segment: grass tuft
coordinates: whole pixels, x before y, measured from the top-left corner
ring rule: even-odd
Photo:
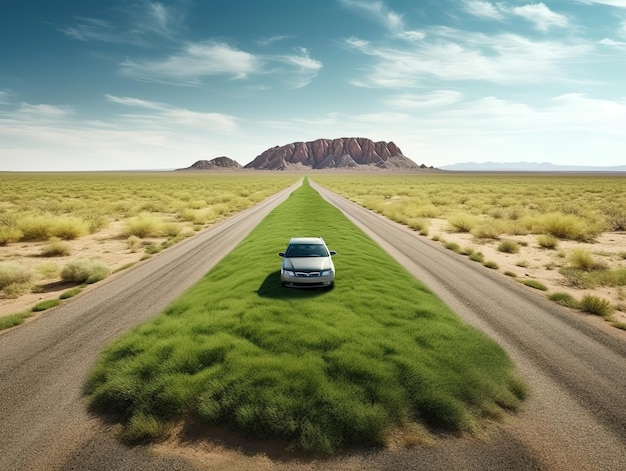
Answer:
[[[11,285],[29,285],[33,283],[34,275],[32,271],[14,262],[0,262],[0,289],[6,293],[7,289],[10,289]]]
[[[603,270],[607,268],[605,264],[597,261],[590,252],[584,249],[575,249],[569,254],[568,260],[570,264],[573,268],[589,272],[597,270]]]
[[[537,280],[533,280],[532,279],[528,280],[524,280],[522,283],[526,286],[543,291],[547,291],[549,289],[543,283]]]
[[[557,303],[564,306],[577,309],[580,309],[580,302],[573,297],[569,293],[557,292],[548,295],[548,299]]]
[[[18,325],[22,324],[27,318],[32,316],[32,312],[21,312],[23,313],[18,313],[0,317],[0,330],[4,330]]]
[[[40,302],[35,305],[32,309],[33,312],[38,312],[46,310],[59,305],[61,300],[57,299],[51,299],[49,300],[45,300]]]
[[[40,255],[44,257],[67,256],[71,254],[72,248],[70,243],[61,240],[57,237],[52,237],[47,244],[41,250]]]
[[[512,254],[519,253],[520,249],[520,245],[516,242],[512,240],[502,240],[498,246],[497,250],[504,253],[510,253]]]
[[[604,317],[610,317],[613,312],[610,302],[607,300],[594,295],[584,295],[580,302],[580,307],[582,311],[592,314],[597,315]]]
[[[558,244],[558,239],[554,236],[550,234],[541,234],[537,236],[537,242],[540,247],[547,249],[553,250],[557,248]]]

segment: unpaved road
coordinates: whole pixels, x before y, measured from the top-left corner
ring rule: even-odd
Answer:
[[[295,460],[260,452],[191,453],[167,456],[140,448],[130,449],[118,444],[106,426],[87,414],[81,389],[87,373],[102,347],[111,339],[158,313],[230,251],[289,192],[284,192],[168,250],[149,261],[116,276],[29,323],[0,334],[0,470],[170,470],[219,469],[353,469],[497,470],[510,469],[599,470],[626,470],[626,339],[622,332],[594,326],[523,287],[425,239],[404,228],[321,189],[321,193],[429,287],[469,323],[485,331],[505,348],[532,389],[530,397],[519,414],[493,426],[480,438],[443,438],[433,445],[359,453],[332,460]]]

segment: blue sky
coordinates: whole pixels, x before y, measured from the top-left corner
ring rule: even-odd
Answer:
[[[23,0],[4,5],[0,21],[0,171],[165,169],[187,167],[197,160],[226,155],[244,165],[269,147],[320,138],[359,137],[395,142],[414,162],[437,166],[470,161],[525,161],[598,166],[623,165],[626,161],[626,0],[483,1],[479,0],[192,0],[170,1]]]

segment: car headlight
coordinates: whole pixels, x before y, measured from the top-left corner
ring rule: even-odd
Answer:
[[[283,270],[283,274],[284,276],[295,277],[295,273],[293,271],[287,270]]]
[[[328,270],[324,270],[321,272],[321,276],[329,276],[333,274],[333,271],[330,269],[326,269]]]

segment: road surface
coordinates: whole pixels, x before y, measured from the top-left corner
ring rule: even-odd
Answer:
[[[486,332],[507,351],[530,386],[531,395],[520,413],[492,426],[480,437],[444,437],[432,445],[357,453],[331,460],[296,460],[258,451],[226,452],[165,454],[142,448],[129,449],[115,441],[113,429],[87,413],[82,392],[85,377],[103,346],[113,338],[157,314],[234,248],[257,223],[289,194],[289,189],[234,217],[95,287],[24,325],[0,334],[0,470],[108,470],[281,469],[375,469],[478,470],[527,469],[626,470],[626,342],[622,332],[589,324],[585,319],[549,302],[527,288],[416,235],[412,231],[372,213],[319,187],[320,192],[441,298],[467,322]]]

